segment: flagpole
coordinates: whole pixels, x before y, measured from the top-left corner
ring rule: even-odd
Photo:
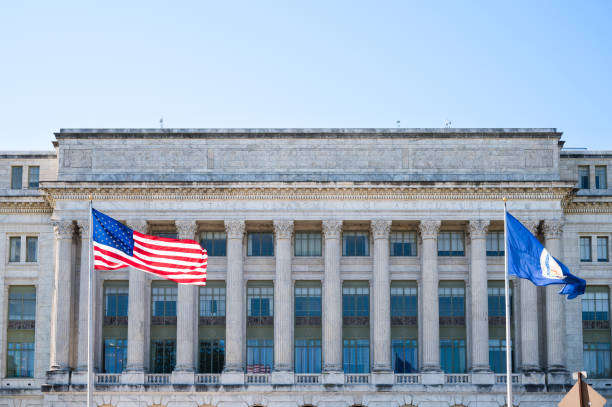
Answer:
[[[92,314],[93,304],[93,281],[92,270],[93,272],[92,263],[92,237],[93,235],[92,208],[93,197],[91,193],[89,196],[89,234],[90,234],[88,242],[89,247],[88,254],[88,351],[87,374],[87,407],[93,407],[93,351],[93,318]]]
[[[506,370],[507,400],[506,407],[513,407],[512,398],[512,369],[511,362],[510,329],[510,311],[509,288],[508,263],[508,253],[507,230],[507,226],[506,222],[507,216],[507,206],[506,202],[507,200],[504,196],[503,200],[504,204],[504,277],[505,299],[505,322],[506,344]]]

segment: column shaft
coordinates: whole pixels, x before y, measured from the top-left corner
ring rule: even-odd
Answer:
[[[79,311],[78,334],[77,363],[77,370],[83,371],[87,370],[88,356],[88,307],[90,266],[89,261],[89,221],[79,221],[77,222],[81,237],[80,273],[79,300],[78,313]],[[95,301],[92,303],[95,308],[96,303]],[[95,315],[94,311],[91,312]]]
[[[471,240],[471,265],[470,269],[471,295],[471,318],[472,336],[471,340],[472,348],[472,371],[477,372],[485,372],[490,371],[489,363],[488,328],[489,323],[488,318],[488,296],[487,291],[488,287],[487,276],[486,243],[486,234],[489,222],[481,220],[470,221],[469,227]]]
[[[323,291],[322,326],[323,348],[323,370],[326,372],[342,372],[342,331],[343,327],[342,320],[342,286],[340,270],[340,244],[342,225],[342,221],[332,220],[325,220],[322,224],[325,241],[324,276]]]
[[[520,325],[521,333],[521,371],[526,372],[540,371],[539,360],[539,336],[538,313],[537,288],[530,280],[520,279],[520,315],[521,321]],[[525,221],[521,222],[536,236],[539,223],[539,221]]]
[[[421,271],[422,285],[422,292],[419,297],[423,303],[422,309],[424,310],[423,320],[423,342],[422,347],[423,353],[422,371],[429,372],[440,372],[439,330],[439,316],[438,287],[439,283],[437,257],[437,237],[441,222],[429,220],[420,222],[420,230],[422,241],[422,267]]]
[[[548,371],[565,371],[564,347],[565,317],[565,311],[564,296],[558,294],[559,286],[555,285],[550,285],[546,287],[546,310],[547,366]],[[546,241],[546,247],[551,255],[560,260],[562,253],[561,239],[562,233],[562,223],[559,221],[546,221],[544,225],[544,230]]]
[[[391,372],[391,347],[390,340],[391,334],[390,285],[389,262],[389,234],[391,225],[391,221],[385,220],[373,220],[371,226],[374,242],[373,285],[373,353],[373,371],[378,372]]]
[[[293,364],[294,325],[293,318],[293,287],[291,271],[291,238],[293,231],[293,221],[285,220],[275,220],[274,226],[276,241],[275,253],[276,265],[274,293],[274,367],[275,371],[293,371]]]
[[[244,300],[245,295],[244,290],[243,263],[243,239],[245,228],[245,222],[241,220],[230,220],[225,222],[225,226],[227,234],[227,251],[226,314],[226,358],[225,371],[230,372],[243,372],[244,368],[243,354],[244,350],[245,311]]]

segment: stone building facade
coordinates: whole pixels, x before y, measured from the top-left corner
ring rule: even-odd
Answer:
[[[134,269],[95,273],[94,319],[96,404],[106,406],[320,406],[502,406],[505,402],[503,255],[503,197],[507,197],[509,210],[576,274],[588,280],[588,293],[572,301],[557,294],[560,286],[536,287],[525,281],[511,280],[513,384],[517,406],[555,406],[571,384],[570,372],[587,369],[590,382],[608,397],[612,395],[610,364],[610,240],[612,236],[612,151],[564,150],[560,132],[551,129],[64,129],[55,134],[54,152],[0,152],[0,406],[84,406],[87,359],[88,198],[92,194],[95,207],[136,230],[150,234],[199,240],[209,251],[208,287],[175,286]]]

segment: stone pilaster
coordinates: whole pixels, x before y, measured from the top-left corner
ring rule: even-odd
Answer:
[[[378,219],[371,222],[371,230],[374,242],[373,275],[373,310],[372,314],[373,318],[371,322],[373,326],[373,372],[391,372],[391,349],[390,338],[391,334],[390,309],[390,288],[389,257],[390,253],[389,246],[389,235],[391,227],[391,221],[387,220]]]
[[[80,371],[86,371],[88,362],[88,307],[90,266],[89,261],[89,220],[78,220],[77,225],[80,233],[81,241],[81,253],[79,291],[79,303],[78,310],[79,314],[78,327],[77,368]],[[92,306],[97,306],[94,300]],[[95,311],[92,311],[92,315],[96,315]],[[95,342],[95,335],[93,335]]]
[[[344,380],[337,374],[342,373],[342,332],[343,328],[342,319],[342,284],[340,270],[341,242],[342,220],[323,220],[322,227],[325,241],[323,294],[322,331],[323,343],[322,347],[323,355],[323,371],[328,374],[325,380],[329,383],[334,383],[338,379]]]
[[[469,225],[469,230],[471,242],[470,271],[471,297],[471,320],[472,336],[471,340],[472,358],[472,366],[471,370],[474,372],[490,372],[489,362],[488,329],[489,324],[488,317],[488,297],[487,290],[488,286],[487,277],[486,240],[486,235],[489,224],[489,220],[470,220]]]
[[[422,302],[422,309],[426,311],[422,319],[423,331],[422,355],[423,355],[422,372],[440,372],[439,335],[439,313],[438,290],[439,283],[437,253],[437,238],[441,223],[439,220],[425,220],[420,223],[419,227],[422,243],[422,266],[421,270],[422,286],[422,293],[420,293],[419,298]]]

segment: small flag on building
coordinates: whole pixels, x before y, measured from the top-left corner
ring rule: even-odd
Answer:
[[[114,270],[130,266],[175,282],[185,284],[206,285],[207,252],[195,240],[180,240],[146,235],[133,230],[110,217],[92,208],[94,266],[95,270]]]
[[[544,286],[552,284],[566,284],[558,294],[568,294],[568,299],[572,299],[585,293],[586,281],[571,274],[568,268],[558,260],[554,258],[530,231],[508,212],[506,212],[507,244],[508,274],[517,276],[531,281],[538,286]]]

